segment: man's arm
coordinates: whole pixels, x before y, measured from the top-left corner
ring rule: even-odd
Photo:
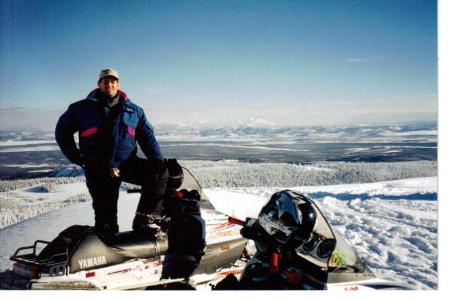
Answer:
[[[164,160],[164,158],[155,137],[153,128],[147,119],[144,112],[142,110],[142,114],[139,119],[138,125],[136,129],[136,139],[147,158],[151,158],[159,160]]]
[[[77,123],[75,120],[75,115],[74,110],[72,104],[68,109],[59,119],[56,126],[55,133],[55,139],[64,155],[73,163],[83,167],[82,157],[79,150],[76,146],[74,138],[74,134],[77,130],[78,132]]]

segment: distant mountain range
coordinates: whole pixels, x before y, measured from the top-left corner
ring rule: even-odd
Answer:
[[[394,139],[399,140],[407,138],[424,138],[435,139],[437,136],[437,123],[422,123],[420,124],[386,125],[359,125],[346,127],[342,126],[316,127],[277,127],[273,126],[259,127],[246,125],[229,127],[190,127],[164,124],[156,128],[156,132],[159,137],[169,137],[173,136],[180,137],[218,137],[225,138],[248,137],[280,137],[284,140],[286,139],[307,140],[311,139],[322,140],[341,140],[360,138],[382,138],[391,140]]]
[[[164,139],[176,139],[181,140],[195,138],[195,139],[212,138],[222,139],[247,138],[277,138],[277,141],[296,140],[335,141],[340,141],[370,139],[394,141],[401,141],[407,139],[415,139],[421,141],[436,141],[437,137],[437,123],[420,123],[418,124],[386,125],[372,125],[362,124],[353,126],[301,127],[251,126],[253,125],[227,126],[215,126],[211,125],[195,126],[187,126],[175,124],[162,124],[155,127],[155,132],[158,137]],[[0,131],[0,141],[13,140],[18,140],[22,141],[31,140],[53,140],[53,130],[39,130],[39,128],[32,130],[13,130],[3,127]]]

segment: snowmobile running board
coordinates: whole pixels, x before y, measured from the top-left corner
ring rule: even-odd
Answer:
[[[105,288],[94,284],[93,282],[87,281],[82,281],[72,280],[62,281],[58,280],[60,281],[35,282],[31,284],[32,290],[61,290],[69,288],[71,290],[105,290]],[[117,287],[113,290],[138,290],[151,289],[166,288],[168,285],[177,283],[178,284],[182,284],[193,289],[193,283],[189,282],[182,278],[176,279],[164,279],[159,281],[153,282],[138,283],[138,284],[124,286],[120,287]]]

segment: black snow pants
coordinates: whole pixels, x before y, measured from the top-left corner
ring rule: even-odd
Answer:
[[[95,227],[100,229],[105,226],[113,228],[118,232],[117,213],[117,206],[119,194],[119,189],[122,181],[138,185],[140,185],[142,190],[141,195],[137,209],[137,212],[148,214],[153,213],[161,204],[165,194],[166,187],[168,176],[168,172],[165,161],[157,160],[145,159],[134,156],[123,163],[120,169],[120,177],[114,178],[110,177],[110,168],[105,165],[94,164],[86,166],[85,170],[86,182],[88,189],[93,201],[93,207],[95,214]]]

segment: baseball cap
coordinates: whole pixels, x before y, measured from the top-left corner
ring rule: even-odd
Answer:
[[[99,75],[99,80],[100,80],[105,77],[110,76],[112,76],[116,78],[117,79],[119,79],[119,75],[117,71],[117,70],[110,68],[102,70],[101,71]]]

